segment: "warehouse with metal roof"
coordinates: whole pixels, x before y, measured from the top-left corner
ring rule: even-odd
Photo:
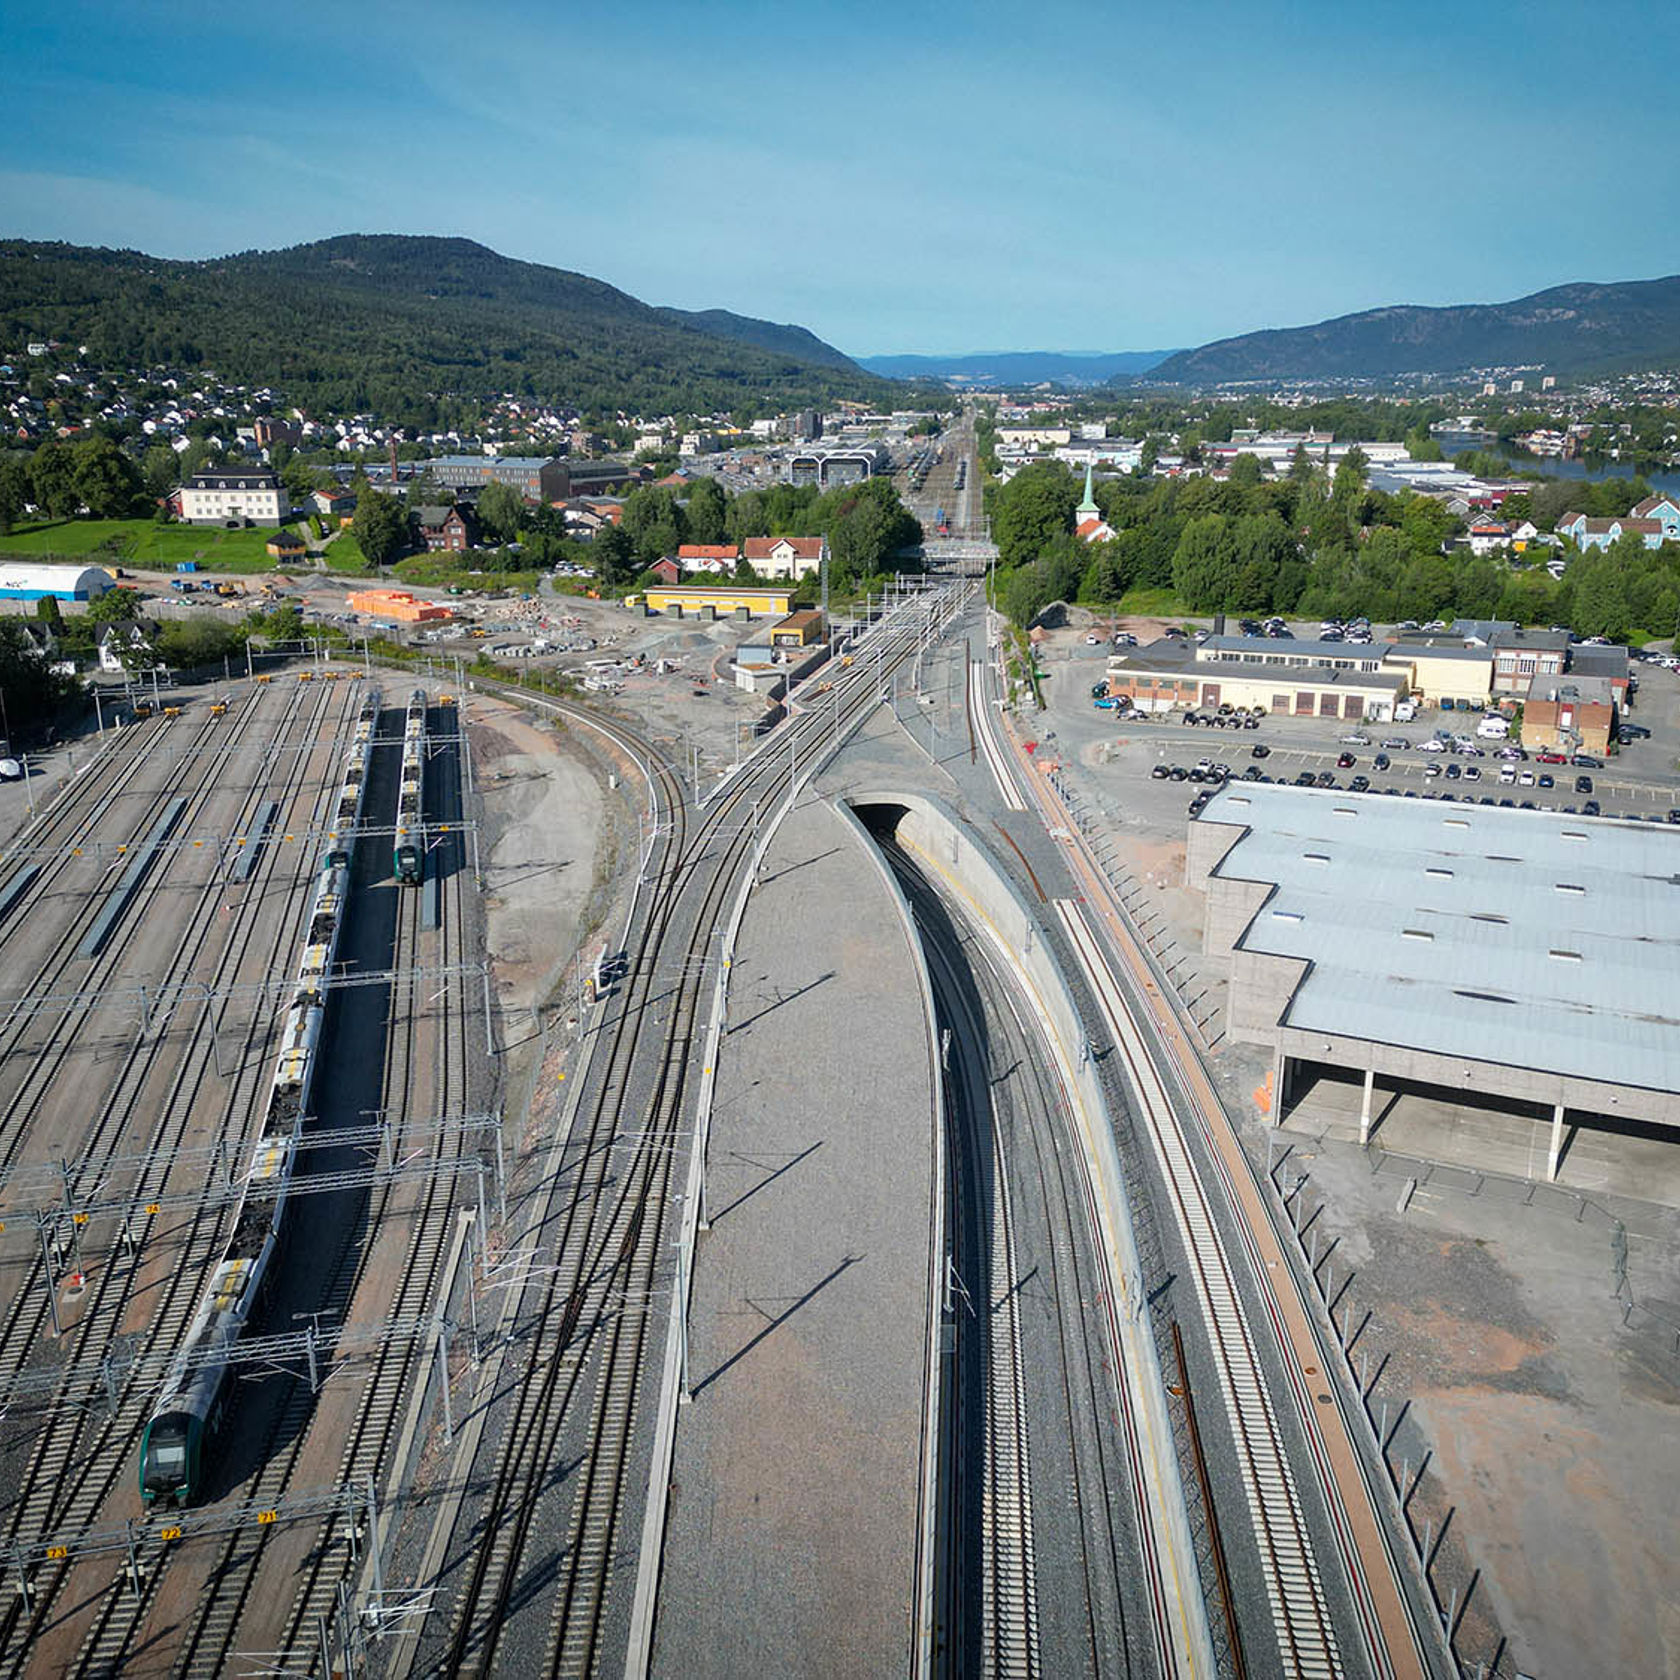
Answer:
[[[1255,783],[1222,787],[1190,828],[1187,884],[1206,893],[1205,949],[1230,961],[1229,1028],[1232,1038],[1273,1047],[1276,1112],[1283,1108],[1292,1064],[1305,1060],[1363,1073],[1361,1140],[1369,1137],[1373,1088],[1379,1079],[1441,1087],[1461,1101],[1482,1096],[1537,1104],[1553,1122],[1548,1172],[1555,1178],[1569,1113],[1680,1128],[1680,1014],[1672,979],[1680,969],[1680,829],[1631,821]]]
[[[23,563],[0,559],[0,599],[25,600],[33,601],[48,598],[84,601],[96,598],[114,586],[112,576],[100,567],[68,564]]]

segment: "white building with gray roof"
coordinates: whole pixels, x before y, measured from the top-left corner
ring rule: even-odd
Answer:
[[[1535,1103],[1552,1118],[1549,1176],[1555,1177],[1569,1113],[1680,1128],[1680,1013],[1672,982],[1680,967],[1680,829],[1622,820],[1256,783],[1228,783],[1190,827],[1186,880],[1206,895],[1204,949],[1230,964],[1229,1030],[1232,1038],[1274,1048],[1274,1112],[1282,1113],[1292,1065],[1310,1061],[1364,1073],[1361,1140],[1369,1136],[1373,1086],[1379,1078],[1432,1085],[1470,1102],[1478,1096]]]

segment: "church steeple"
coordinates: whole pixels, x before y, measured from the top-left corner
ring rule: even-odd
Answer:
[[[1090,520],[1101,520],[1101,512],[1094,500],[1093,483],[1093,472],[1094,462],[1088,460],[1083,499],[1076,512],[1076,527]]]

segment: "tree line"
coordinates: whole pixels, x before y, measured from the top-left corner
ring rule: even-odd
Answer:
[[[586,541],[567,535],[561,510],[527,505],[513,488],[492,483],[479,492],[475,516],[482,534],[502,546],[489,556],[475,552],[474,561],[482,570],[548,568],[565,561],[592,569],[603,588],[622,589],[646,580],[647,569],[685,544],[741,546],[748,537],[823,536],[829,542],[831,587],[843,594],[895,568],[901,551],[921,544],[923,527],[901,504],[890,480],[880,477],[822,492],[810,486],[778,484],[733,495],[713,478],[700,476],[682,486],[640,485],[624,497],[622,519]],[[364,479],[360,484],[353,527],[363,555],[375,565],[387,565],[415,546],[415,515],[431,493],[422,481],[405,498],[373,489]],[[751,569],[742,560],[737,575],[751,577]]]
[[[1437,500],[1412,493],[1385,494],[1366,483],[1365,463],[1356,448],[1331,472],[1302,450],[1281,478],[1267,479],[1254,456],[1238,456],[1227,479],[1122,477],[1097,481],[1093,494],[1114,538],[1088,545],[1072,534],[1080,486],[1062,463],[1035,463],[986,493],[1001,569],[997,582],[999,606],[1023,626],[1059,598],[1113,610],[1131,590],[1169,591],[1180,611],[1345,618],[1360,615],[1382,622],[1478,617],[1570,626],[1583,634],[1672,636],[1680,619],[1680,544],[1649,551],[1638,537],[1623,538],[1606,553],[1563,546],[1564,576],[1554,580],[1543,563],[1555,551],[1533,544],[1522,558],[1478,557],[1450,543],[1463,524]],[[1650,492],[1641,480],[1612,479],[1590,484],[1549,481],[1505,503],[1504,517],[1551,529],[1566,510],[1618,516]]]

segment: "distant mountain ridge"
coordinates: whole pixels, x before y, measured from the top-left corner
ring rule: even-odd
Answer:
[[[1173,355],[1148,372],[1150,382],[1203,386],[1244,381],[1396,377],[1413,373],[1454,374],[1481,368],[1539,366],[1547,373],[1563,376],[1680,365],[1680,275],[1650,281],[1565,284],[1505,303],[1443,307],[1392,306],[1339,317],[1309,326],[1261,331],[1220,340]]]
[[[1084,387],[1102,384],[1115,377],[1147,373],[1174,352],[1162,351],[1100,353],[1068,352],[993,352],[946,356],[909,354],[860,357],[857,363],[870,372],[889,378],[958,381],[976,386],[1007,387],[1045,383]]]
[[[877,404],[890,388],[807,331],[724,312],[657,309],[591,276],[508,258],[470,240],[427,236],[350,234],[274,251],[251,251],[201,262],[172,261],[140,253],[13,240],[0,241],[0,348],[42,337],[89,345],[92,357],[114,366],[208,366],[237,383],[280,386],[294,402],[387,412],[435,410],[452,396],[492,397],[506,390],[585,409],[657,411],[730,409],[752,399],[783,406],[825,403],[841,396]]]
[[[666,307],[658,310],[659,314],[676,325],[690,328],[718,337],[735,340],[818,366],[830,367],[856,373],[863,371],[859,363],[803,327],[793,324],[782,324],[740,315],[723,309],[692,311]]]

